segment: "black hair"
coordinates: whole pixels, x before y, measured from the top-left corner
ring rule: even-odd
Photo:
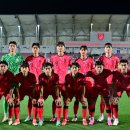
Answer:
[[[53,65],[49,62],[46,62],[43,67],[45,68],[46,67],[50,66],[52,69]]]
[[[38,43],[34,43],[33,42],[32,47],[34,46],[38,46],[36,47],[40,48],[40,44]]]
[[[56,46],[63,45],[65,48],[65,45],[63,41],[59,41],[56,45]]]
[[[96,61],[95,64],[95,66],[99,65],[103,65],[104,66],[103,62],[101,61]]]
[[[16,41],[11,41],[10,40],[9,45],[12,44],[16,45],[17,47],[17,45]]]
[[[27,61],[23,61],[21,65],[21,67],[25,67],[23,68],[29,67],[29,65]]]
[[[0,64],[4,64],[8,66],[8,63],[7,62],[3,60],[4,61],[0,61]]]
[[[105,43],[105,48],[107,46],[112,47],[112,44],[110,43]]]
[[[82,49],[87,50],[87,46],[86,45],[82,45],[80,48],[80,51]]]
[[[80,68],[80,67],[79,63],[75,62],[73,62],[71,66],[72,68],[73,65],[79,68]]]
[[[126,59],[122,59],[121,58],[120,63],[127,63],[128,65],[128,60]]]

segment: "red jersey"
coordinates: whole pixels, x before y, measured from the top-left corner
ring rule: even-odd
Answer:
[[[103,72],[101,74],[97,74],[96,70],[94,68],[93,70],[88,72],[86,76],[88,77],[92,77],[94,80],[94,87],[98,88],[99,89],[108,88],[108,84],[110,84],[111,86],[112,82],[112,72],[111,71],[107,69],[103,69]]]
[[[25,77],[26,76],[23,76],[22,72],[21,72],[17,74],[15,78],[15,81],[18,85],[19,83],[20,89],[19,87],[19,91],[24,93],[25,92],[29,91],[32,92],[33,86],[34,85],[36,84],[36,78],[34,74],[30,72],[27,73],[29,74]]]
[[[62,56],[60,56],[56,54],[56,55],[51,56],[50,61],[53,65],[54,71],[57,75],[58,73],[59,78],[59,82],[60,84],[64,84],[65,80],[65,77],[68,71],[68,68],[72,63],[71,57],[65,54]]]
[[[98,59],[104,63],[104,68],[107,69],[111,70],[112,72],[116,67],[117,69],[118,65],[119,61],[120,61],[118,57],[114,55],[113,55],[110,57],[103,56],[99,57],[100,58]]]
[[[37,56],[39,57],[34,57],[32,54],[30,57],[29,55],[26,59],[26,60],[29,64],[29,68],[31,73],[35,74],[37,82],[38,84],[38,78],[41,73],[42,73],[42,69],[44,64],[46,61],[45,57],[41,55]]]
[[[126,74],[122,74],[120,69],[117,70],[113,72],[113,82],[116,83],[117,89],[118,90],[130,90],[130,68],[129,68],[127,73]]]
[[[90,57],[88,57],[84,60],[83,60],[80,58],[76,59],[75,62],[76,62],[80,65],[79,72],[85,75],[86,73],[87,72],[93,69],[94,67],[94,60]]]
[[[65,84],[68,89],[68,93],[70,93],[71,95],[71,93],[75,95],[81,94],[83,89],[82,90],[83,85],[87,84],[86,83],[85,80],[85,76],[82,74],[78,72],[76,75],[76,77],[74,77],[73,78],[72,73],[67,74],[65,78]]]
[[[51,95],[52,94],[55,92],[55,86],[59,84],[59,76],[57,74],[53,73],[52,74],[50,77],[48,77],[44,74],[46,73],[42,73],[39,77],[39,85],[42,85],[44,88],[44,94],[46,94],[46,93]]]
[[[14,78],[14,74],[8,70],[7,70],[5,74],[3,75],[0,74],[0,95],[2,95],[6,93],[9,93],[9,91],[11,88],[12,86],[13,88]]]

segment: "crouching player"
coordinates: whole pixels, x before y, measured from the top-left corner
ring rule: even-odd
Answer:
[[[38,107],[40,110],[38,114],[39,114],[39,117],[41,121],[44,110],[43,105],[44,107],[44,100],[46,100],[50,94],[51,96],[52,94],[52,97],[56,104],[57,121],[56,124],[58,126],[60,126],[60,119],[62,111],[61,98],[60,100],[59,91],[59,86],[58,88],[59,82],[59,76],[55,73],[52,71],[52,64],[47,62],[47,63],[44,64],[44,71],[41,75],[40,73],[39,79],[39,83],[41,90],[39,95],[40,95],[39,99],[35,98],[33,100],[33,106],[38,106]],[[40,126],[43,125],[43,122],[40,122],[39,124]],[[34,119],[36,118],[34,114],[33,120],[36,120]]]
[[[12,120],[13,114],[10,117],[9,125],[16,125],[20,124],[20,116],[19,118],[20,110],[20,103],[24,98],[26,95],[32,98],[33,96],[33,91],[35,90],[36,78],[34,74],[30,72],[29,71],[29,65],[26,61],[22,61],[24,62],[21,65],[21,72],[16,75],[15,78],[15,90],[14,107],[15,121],[13,124]],[[12,112],[10,113],[13,113],[13,107],[11,110]]]
[[[80,101],[82,105],[82,113],[83,121],[83,125],[88,125],[86,120],[87,112],[87,104],[86,100],[84,96],[85,92],[85,76],[82,74],[78,72],[79,68],[79,64],[77,63],[72,63],[71,69],[71,73],[67,74],[65,78],[65,96],[63,96],[64,104],[63,116],[63,120],[62,124],[63,126],[66,125],[67,121],[68,109],[69,104],[73,97],[76,97],[74,98],[78,99],[79,103]]]
[[[127,94],[130,99],[130,69],[128,67],[128,61],[126,59],[122,59],[121,61],[120,59],[119,68],[119,69],[113,72],[113,87],[115,91],[114,90],[113,99],[113,117],[114,115],[113,125],[115,125],[115,126],[119,124],[118,115],[118,104],[119,96],[120,98],[124,90],[125,91],[126,91]]]
[[[8,70],[8,63],[5,61],[0,61],[0,100],[2,96],[4,96],[7,102],[10,104],[9,107],[10,108],[13,104],[14,101],[13,100],[12,96],[14,84],[14,77],[13,73]],[[9,117],[10,117],[11,113],[9,108]]]
[[[89,89],[90,88],[87,88],[88,92],[87,90],[87,95],[86,95],[88,102],[89,112],[90,116],[90,120],[89,125],[93,125],[94,123],[94,118],[95,106],[98,95],[102,95],[105,101],[106,106],[107,118],[107,123],[110,127],[112,125],[111,118],[111,111],[109,101],[110,98],[109,89],[112,84],[112,74],[110,70],[106,69],[104,69],[103,62],[101,61],[96,61],[95,64],[95,69],[92,69],[92,71],[89,71],[86,75],[86,77],[90,77],[91,79],[91,81],[93,85],[92,85],[93,87]],[[111,82],[110,80],[111,77]]]

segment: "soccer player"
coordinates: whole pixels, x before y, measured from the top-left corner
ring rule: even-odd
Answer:
[[[113,71],[113,83],[114,87],[113,85],[114,90],[115,90],[113,95],[114,99],[112,100],[114,100],[113,107],[113,117],[114,115],[113,125],[117,126],[119,124],[118,115],[118,102],[119,96],[120,98],[124,90],[125,91],[126,91],[127,94],[130,99],[130,68],[128,68],[128,60],[124,59],[122,59],[121,61],[120,59],[119,68],[119,69],[115,71]]]
[[[68,109],[69,104],[73,97],[76,97],[74,98],[78,99],[79,103],[80,101],[82,105],[82,113],[83,121],[83,125],[88,125],[87,122],[86,118],[87,114],[87,104],[86,100],[84,96],[85,94],[85,76],[82,74],[78,72],[79,68],[79,64],[75,62],[76,63],[72,63],[71,70],[71,72],[70,73],[66,75],[65,80],[65,95],[63,96],[64,104],[63,116],[63,120],[62,124],[63,126],[66,125],[67,121]]]
[[[26,60],[29,64],[29,69],[31,73],[35,74],[37,82],[37,86],[35,87],[39,87],[38,82],[39,84],[38,79],[39,75],[42,73],[42,69],[44,64],[46,61],[45,57],[39,54],[40,47],[39,43],[33,43],[32,46],[32,52],[33,54],[27,57]],[[31,100],[29,97],[28,104],[28,115],[26,119],[25,118],[25,122],[30,121],[32,120],[31,116],[32,104]]]
[[[107,69],[111,70],[112,71],[118,67],[119,59],[118,57],[112,54],[112,44],[110,43],[106,43],[104,48],[105,54],[100,57],[99,58],[100,61],[103,61],[104,65],[104,68]],[[100,107],[100,117],[99,115],[98,121],[100,122],[104,120],[104,113],[105,103],[103,98],[101,96]],[[111,104],[111,109],[113,109],[112,105]]]
[[[64,42],[59,41],[56,46],[57,50],[57,54],[56,54],[52,56],[51,55],[50,61],[53,66],[54,71],[57,75],[58,73],[59,79],[59,83],[60,85],[59,84],[60,90],[62,95],[64,95],[65,89],[64,82],[65,84],[65,77],[68,71],[69,66],[73,63],[72,62],[71,57],[64,53],[65,46]],[[50,121],[53,121],[53,123],[56,119],[55,115],[56,105],[54,101],[53,100],[52,106],[52,110],[53,116]]]
[[[16,53],[17,47],[17,43],[14,41],[10,41],[9,44],[9,53],[2,56],[1,58],[2,62],[3,60],[7,62],[8,64],[8,70],[9,70],[15,75],[19,72],[20,66],[20,65],[22,62],[24,58],[20,54]],[[4,117],[2,121],[2,122],[6,122],[8,119],[7,110],[8,112],[8,104],[4,98],[3,104],[4,116]]]
[[[84,45],[80,47],[80,58],[76,59],[75,62],[79,63],[80,66],[79,71],[81,73],[85,75],[86,73],[94,68],[94,61],[90,56],[89,58],[88,53],[87,46]],[[73,117],[72,121],[77,121],[77,115],[79,103],[76,99],[74,103],[74,109],[73,107],[74,111],[74,119]]]
[[[38,115],[39,113],[39,124],[41,127],[43,123],[42,118],[43,113],[44,109],[43,108],[44,102],[48,97],[50,95],[52,96],[54,101],[56,102],[56,106],[57,120],[56,125],[59,126],[60,126],[60,119],[62,111],[61,99],[60,98],[59,89],[58,84],[59,86],[59,76],[52,71],[52,64],[48,62],[44,64],[44,71],[41,75],[40,73],[39,80],[39,84],[41,89],[40,94],[40,96],[38,100],[37,99],[33,99],[33,106],[38,106],[39,110]],[[33,123],[34,121],[36,125],[36,117],[35,110],[37,110],[33,108],[34,110],[34,114]]]
[[[19,73],[15,76],[15,87],[16,91],[14,101],[14,107],[15,119],[14,124],[12,120],[13,114],[10,116],[9,125],[16,125],[20,124],[20,116],[19,118],[20,110],[20,101],[22,101],[26,95],[30,97],[32,100],[33,95],[34,97],[33,93],[35,89],[36,83],[36,78],[34,74],[30,72],[29,71],[29,66],[28,62],[24,61],[23,61],[21,65],[21,72]],[[9,111],[12,111],[11,113],[13,113],[13,109],[13,108]]]
[[[106,69],[104,69],[104,66],[102,61],[96,61],[95,64],[95,69],[93,69],[86,74],[86,77],[91,77],[93,80],[94,84],[92,88],[86,93],[88,93],[87,98],[89,106],[89,108],[90,120],[89,125],[93,125],[94,123],[94,118],[95,106],[97,98],[99,94],[102,95],[105,101],[107,116],[107,123],[110,127],[112,125],[111,118],[111,111],[109,101],[110,98],[109,89],[112,84],[112,72],[110,70]],[[111,77],[111,82],[110,80]]]

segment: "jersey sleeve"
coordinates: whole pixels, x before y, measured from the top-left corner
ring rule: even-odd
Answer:
[[[40,87],[42,84],[44,86],[45,85],[44,78],[41,74],[39,77],[39,83]]]

